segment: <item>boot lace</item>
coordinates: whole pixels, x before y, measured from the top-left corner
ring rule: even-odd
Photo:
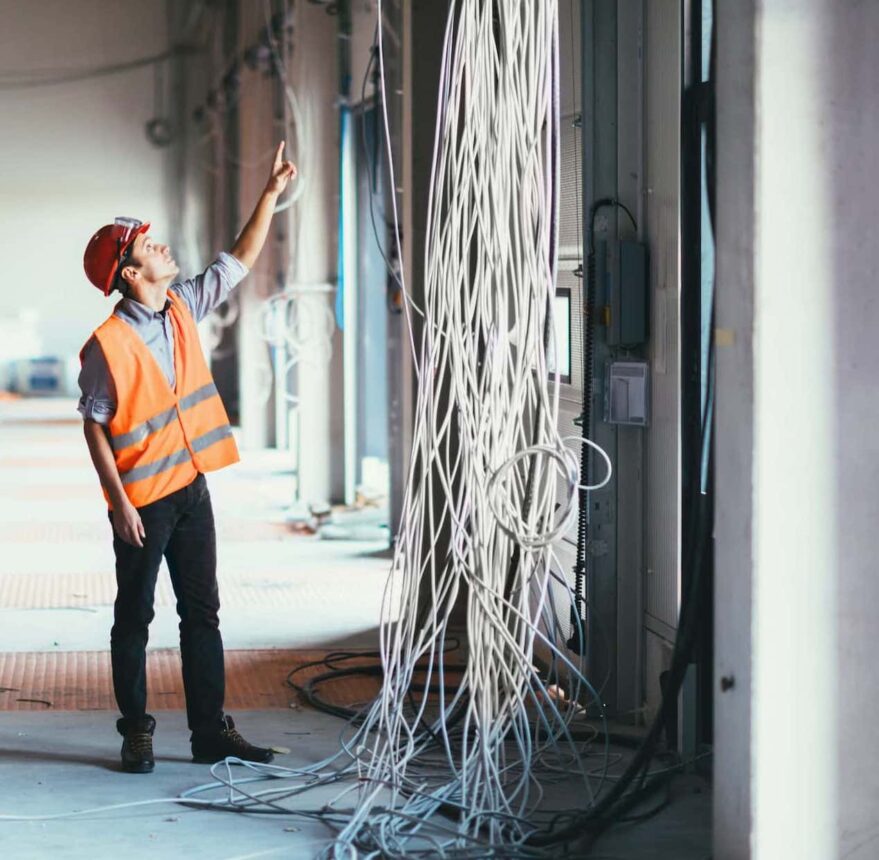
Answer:
[[[228,726],[222,730],[222,734],[230,743],[239,748],[246,749],[251,746],[235,728]]]
[[[152,737],[149,733],[143,732],[138,732],[129,736],[129,746],[132,752],[137,755],[148,754],[152,754]]]

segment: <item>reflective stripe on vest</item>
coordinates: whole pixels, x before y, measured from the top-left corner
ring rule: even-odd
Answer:
[[[119,451],[139,442],[171,422],[176,417],[177,408],[173,407],[151,418],[131,431],[126,433],[111,437],[111,444],[114,451]],[[183,411],[194,406],[210,397],[218,394],[215,384],[211,382],[180,400],[179,407]]]
[[[137,467],[121,474],[122,483],[127,484],[157,475],[187,461],[190,457],[189,449],[184,448],[169,456],[148,464]],[[203,451],[212,445],[224,439],[232,437],[232,431],[230,426],[226,424],[194,439],[191,444],[193,451],[197,453]]]

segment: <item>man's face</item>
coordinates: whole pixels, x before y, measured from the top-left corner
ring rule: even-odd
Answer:
[[[139,274],[149,283],[161,282],[173,277],[179,273],[179,268],[171,255],[169,245],[157,243],[151,236],[142,234],[136,237],[133,244],[132,257],[137,262]]]

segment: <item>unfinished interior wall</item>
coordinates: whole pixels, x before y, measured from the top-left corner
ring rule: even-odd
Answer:
[[[751,599],[754,528],[752,459],[753,433],[753,375],[755,132],[755,27],[754,4],[750,2],[716,8],[717,57],[716,61],[717,139],[724,142],[717,159],[716,288],[715,310],[717,331],[716,377],[715,628],[714,784],[714,856],[721,860],[738,860],[750,857],[753,805],[750,758],[752,741],[751,686]],[[719,684],[722,677],[733,684],[721,693]]]
[[[682,58],[682,25],[681,0],[653,0],[645,5],[645,72],[644,79],[645,227],[650,246],[650,312],[651,418],[646,437],[645,474],[646,487],[644,580],[645,684],[648,703],[655,708],[660,699],[659,675],[667,666],[676,632],[680,593],[681,542],[680,529],[681,492],[680,471],[680,447],[681,381],[679,345],[681,144],[680,125]]]
[[[586,237],[589,206],[601,196],[617,197],[637,215],[642,181],[641,140],[642,21],[640,0],[579,2],[563,0],[559,5],[561,187],[560,192],[558,289],[570,292],[570,377],[560,385],[559,432],[575,436],[582,411]],[[596,376],[593,395],[594,439],[607,450],[614,464],[614,475],[607,488],[591,494],[589,567],[591,620],[587,619],[587,648],[590,654],[590,672],[602,688],[603,699],[612,713],[630,712],[641,704],[640,637],[643,506],[642,463],[643,429],[615,427],[604,422],[602,369],[609,353],[603,322],[596,320]],[[560,576],[573,585],[578,530],[576,517],[556,548]],[[596,221],[596,237],[601,240],[634,235],[627,219],[604,207]],[[569,599],[562,584],[556,580],[551,588],[565,638],[570,635]],[[604,304],[605,284],[597,284],[598,304]],[[600,481],[600,463],[593,477]]]
[[[337,18],[318,5],[275,2],[242,3],[232,0],[209,7],[196,16],[203,20],[199,32],[206,48],[201,67],[186,81],[184,113],[190,123],[181,204],[186,234],[205,258],[231,243],[246,221],[267,181],[275,149],[280,139],[287,139],[286,157],[295,159],[300,174],[278,203],[283,207],[297,188],[297,201],[275,214],[266,245],[256,265],[234,296],[233,323],[214,354],[217,382],[234,402],[245,448],[276,446],[291,449],[291,468],[297,470],[299,497],[305,502],[325,502],[341,498],[342,473],[332,452],[342,445],[340,364],[341,338],[332,334],[332,359],[327,363],[321,350],[303,350],[303,360],[284,377],[285,356],[271,350],[265,339],[265,300],[287,288],[318,288],[299,299],[303,330],[318,330],[332,313],[336,272],[338,199]],[[288,96],[267,50],[267,21],[287,14],[286,75],[299,107],[298,125]],[[298,410],[287,410],[286,393],[299,397]],[[197,200],[197,188],[207,189],[205,206]],[[241,58],[260,45],[250,65]]]
[[[154,115],[154,65],[146,65],[121,73],[44,86],[0,88],[0,148],[3,152],[3,175],[0,184],[0,247],[4,260],[4,288],[0,293],[0,318],[17,316],[27,308],[38,313],[36,328],[44,350],[77,362],[76,354],[93,329],[110,313],[112,305],[86,279],[81,265],[85,246],[94,231],[120,214],[153,221],[152,235],[172,242],[166,193],[167,150],[156,148],[147,139],[143,127]],[[165,0],[123,0],[109,5],[101,0],[24,2],[0,0],[0,73],[6,81],[35,69],[80,70],[158,55],[169,49]]]
[[[339,175],[339,114],[336,102],[339,88],[337,20],[317,4],[297,4],[295,47],[289,66],[291,84],[298,97],[302,116],[301,171],[305,187],[297,207],[308,216],[294,218],[291,236],[292,280],[300,286],[336,284]],[[342,339],[337,329],[332,342],[331,362],[318,361],[305,365],[298,375],[299,411],[299,464],[300,498],[307,502],[340,501],[344,494],[344,475],[340,453],[345,448],[342,399]],[[334,311],[335,291],[314,293],[302,299],[311,318],[318,319]]]
[[[879,7],[874,3],[822,0],[765,0],[761,3],[718,4],[718,309],[717,566],[717,677],[727,681],[716,693],[715,858],[874,858],[879,844],[879,738],[863,721],[879,705],[879,670],[876,659],[876,619],[879,614],[879,578],[875,576],[877,504],[876,378],[879,313],[875,286],[879,249],[872,235],[879,215],[875,145],[879,129],[875,84],[879,73],[874,34],[879,30]]]

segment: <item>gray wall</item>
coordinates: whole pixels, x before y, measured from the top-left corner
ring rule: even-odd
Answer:
[[[167,151],[154,148],[145,137],[144,124],[153,116],[154,70],[149,66],[119,74],[51,86],[22,89],[0,88],[0,149],[3,167],[0,182],[0,251],[4,260],[4,288],[0,293],[0,318],[31,307],[39,313],[38,331],[49,353],[73,358],[93,329],[110,313],[112,305],[87,281],[82,269],[82,254],[93,231],[120,214],[153,221],[153,236],[172,242],[165,186]],[[32,0],[0,0],[0,77],[33,69],[78,69],[127,61],[164,52],[168,47],[165,0],[123,0],[110,4],[97,0]]]
[[[581,262],[585,268],[584,228],[590,202],[600,196],[619,197],[640,220],[640,200],[643,182],[642,153],[642,0],[559,0],[560,43],[561,181],[560,197],[558,287],[571,289],[571,382],[560,386],[559,432],[574,436],[579,430],[573,422],[582,412],[583,330],[582,295],[585,282],[573,273]],[[614,464],[614,475],[607,488],[591,494],[592,510],[590,540],[603,549],[590,560],[592,588],[589,595],[592,623],[588,623],[589,674],[601,689],[610,712],[630,713],[641,705],[643,686],[640,672],[643,550],[643,448],[645,430],[614,427],[603,422],[601,379],[594,390],[595,415],[594,439],[606,449]],[[575,516],[566,535],[555,546],[559,574],[573,586],[578,524]],[[596,220],[596,237],[602,239],[634,235],[626,217],[603,208]],[[568,598],[561,584],[552,582],[550,590],[565,637],[570,633]],[[596,327],[596,372],[599,376],[609,353],[601,324]],[[586,111],[581,94],[585,79]],[[583,42],[583,25],[589,39]]]
[[[651,424],[645,436],[645,480],[646,484],[644,584],[645,614],[645,682],[649,707],[658,708],[660,696],[658,677],[667,664],[676,632],[680,598],[681,532],[681,422],[680,314],[681,146],[682,15],[681,0],[648,0],[645,9],[645,82],[644,123],[646,236],[650,249],[650,306]]]
[[[339,177],[339,114],[335,103],[338,87],[336,19],[326,15],[322,8],[307,4],[297,5],[298,34],[291,63],[292,83],[298,95],[303,114],[303,146],[307,153],[308,185],[295,213],[291,252],[295,262],[293,277],[297,284],[336,283],[337,225]],[[340,469],[343,447],[341,356],[343,342],[337,330],[332,343],[333,353],[331,362],[301,366],[298,381],[301,406],[300,431],[300,498],[307,502],[342,500],[344,477]],[[315,318],[320,318],[318,305],[328,303],[332,306],[335,297],[333,293],[309,298]]]
[[[719,64],[718,69],[718,327],[718,369],[717,676],[735,677],[735,687],[716,696],[716,858],[874,858],[879,850],[879,741],[869,722],[879,700],[879,671],[875,657],[879,580],[875,573],[877,505],[876,387],[879,248],[872,235],[879,215],[876,145],[879,123],[875,86],[879,76],[879,5],[851,0],[765,0],[759,5],[718,3]]]
[[[754,68],[755,54],[753,1],[734,5],[721,4],[717,10],[717,137],[724,145],[718,147],[716,248],[717,254],[715,313],[718,330],[716,363],[715,642],[715,684],[727,676],[735,685],[718,697],[715,704],[714,809],[715,856],[720,860],[749,857],[752,815],[750,774],[751,728],[751,558],[753,551],[752,494],[753,394],[754,186],[754,147],[755,141]]]
[[[826,161],[824,205],[814,211],[817,232],[827,244],[827,317],[820,321],[833,345],[832,377],[827,383],[832,401],[830,446],[822,452],[834,467],[827,500],[834,504],[827,527],[835,532],[834,556],[837,648],[828,679],[828,699],[838,701],[835,770],[839,808],[837,835],[840,854],[859,860],[879,856],[879,735],[864,725],[864,715],[874,713],[879,703],[879,665],[875,659],[879,619],[879,579],[876,575],[879,467],[879,399],[876,386],[879,367],[879,302],[876,297],[879,250],[875,232],[879,219],[879,102],[876,97],[879,80],[879,4],[850,1],[824,4],[817,32],[828,48],[820,51],[816,79],[825,83],[820,106],[810,119],[817,134],[817,151]]]

